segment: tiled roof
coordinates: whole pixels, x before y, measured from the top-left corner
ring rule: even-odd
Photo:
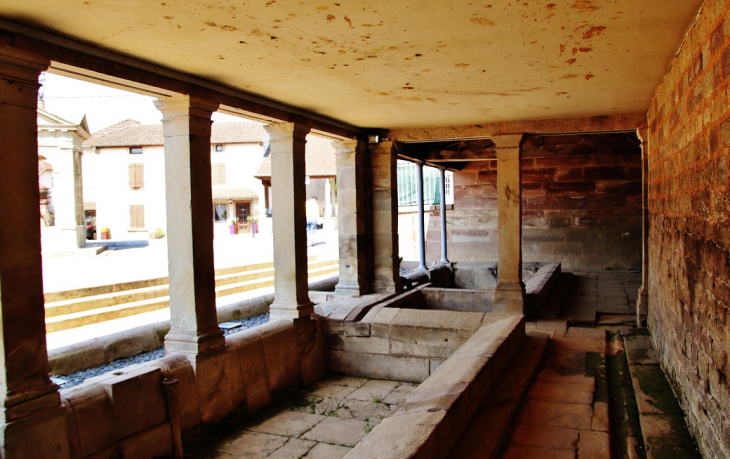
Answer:
[[[96,132],[82,144],[87,147],[105,147],[160,146],[164,144],[164,138],[161,124],[144,125],[132,119],[128,119]],[[261,124],[253,122],[244,122],[224,123],[214,122],[212,126],[211,143],[216,144],[259,143],[263,141],[265,132]]]
[[[312,177],[335,177],[337,173],[335,151],[331,140],[324,138],[308,134],[305,153],[305,175]],[[264,158],[260,167],[254,175],[258,179],[271,178],[271,154]]]

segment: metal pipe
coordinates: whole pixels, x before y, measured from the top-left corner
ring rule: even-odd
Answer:
[[[418,269],[422,270],[426,270],[425,241],[425,227],[424,222],[425,218],[424,211],[423,180],[423,163],[416,163],[416,175],[417,181],[416,185],[417,191],[418,217],[419,229],[418,238],[419,260],[419,264]]]
[[[446,205],[445,169],[439,167],[440,185],[440,194],[441,240],[441,258],[440,263],[449,263],[447,256],[447,240]]]

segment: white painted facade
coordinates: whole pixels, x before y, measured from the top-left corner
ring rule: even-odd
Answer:
[[[109,227],[113,240],[134,239],[145,239],[159,227],[167,233],[168,224],[166,214],[164,146],[140,146],[142,153],[131,153],[130,147],[105,147],[87,148],[84,157],[84,191],[87,196],[86,203],[95,202],[97,231],[100,235],[102,228]],[[230,235],[229,225],[236,208],[236,203],[249,202],[252,215],[264,217],[264,187],[253,175],[263,159],[264,148],[258,143],[241,144],[222,144],[222,151],[216,151],[216,145],[211,145],[211,164],[224,166],[224,184],[216,184],[212,186],[214,196],[213,204],[225,205],[226,220],[214,222],[215,237]],[[142,186],[135,188],[130,185],[130,169],[132,165],[142,165]],[[133,206],[143,206],[143,225],[134,225]],[[216,195],[226,196],[216,199]]]
[[[39,160],[43,161],[51,168],[45,167],[46,171],[39,176],[39,184],[49,189],[49,209],[54,213],[47,223],[53,223],[53,228],[43,233],[54,233],[53,237],[69,248],[75,245],[79,247],[84,245],[83,230],[82,158],[82,142],[89,138],[85,117],[78,123],[69,122],[39,107],[37,111],[37,135]]]

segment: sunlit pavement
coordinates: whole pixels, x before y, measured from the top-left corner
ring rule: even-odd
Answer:
[[[167,242],[165,238],[158,240],[148,240],[149,246],[108,250],[96,256],[90,248],[55,251],[44,241],[43,264],[44,290],[50,292],[162,277],[168,275]],[[269,233],[227,235],[214,238],[215,267],[221,268],[273,261],[273,236]],[[138,315],[53,333],[47,335],[47,346],[49,350],[160,321],[169,320],[169,308]],[[315,244],[308,248],[308,254],[316,256],[318,261],[338,259],[338,237],[336,229],[323,229],[316,231]],[[272,287],[218,298],[217,307],[237,303],[274,292]],[[313,278],[309,281],[321,280],[332,276],[327,275],[320,278]]]

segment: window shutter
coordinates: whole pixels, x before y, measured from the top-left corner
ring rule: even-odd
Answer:
[[[131,189],[139,189],[144,187],[144,165],[136,163],[129,165],[129,185]]]
[[[212,178],[212,185],[226,185],[226,169],[224,163],[211,164]]]
[[[144,218],[144,205],[130,205],[130,228],[140,229],[145,227]]]
[[[135,179],[137,186],[137,188],[143,188],[144,186],[144,164],[135,164]]]
[[[136,188],[136,177],[135,164],[131,164],[128,166],[129,170],[129,186],[132,190]]]

